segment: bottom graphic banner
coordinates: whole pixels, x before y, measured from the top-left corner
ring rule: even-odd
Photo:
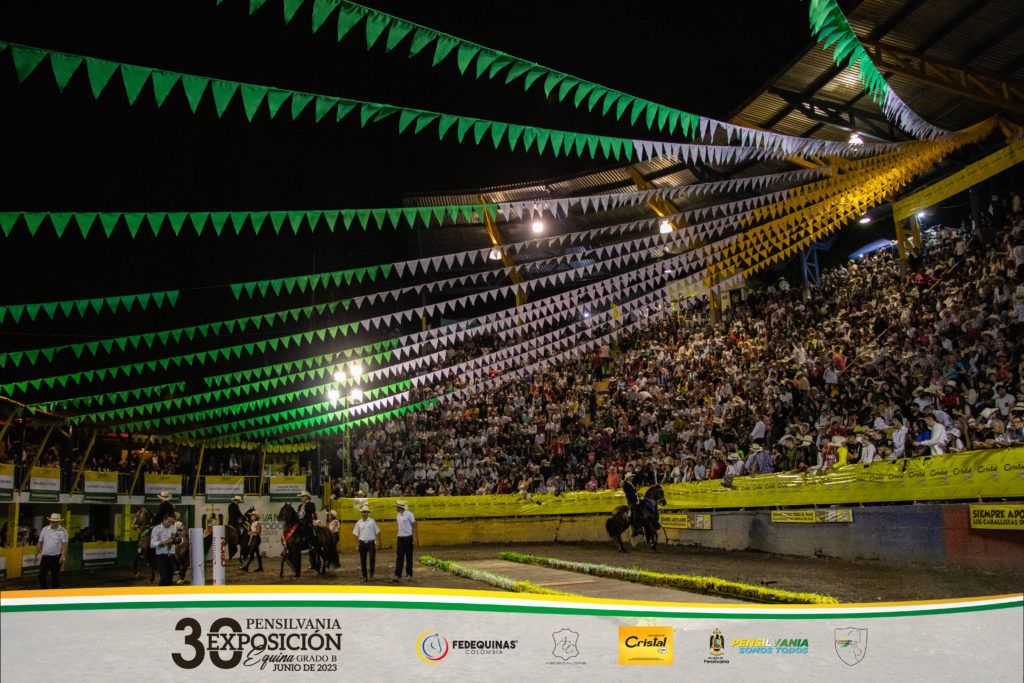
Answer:
[[[248,586],[243,589],[204,587],[7,592],[0,594],[0,678],[6,681],[28,680],[39,675],[38,644],[61,634],[60,656],[46,659],[47,675],[53,679],[98,680],[115,675],[119,679],[174,680],[198,675],[201,680],[245,676],[247,680],[337,680],[339,674],[369,680],[417,679],[514,680],[537,676],[575,680],[609,680],[620,676],[648,681],[713,680],[943,680],[1020,681],[1023,674],[1024,596],[1016,595],[948,601],[825,606],[642,602],[440,589]],[[985,647],[948,647],[950,634],[985,633]]]

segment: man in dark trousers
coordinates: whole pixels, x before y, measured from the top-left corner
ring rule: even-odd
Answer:
[[[357,539],[363,583],[373,578],[375,567],[375,560],[376,552],[380,547],[380,529],[375,520],[369,517],[370,508],[365,504],[360,507],[361,518],[356,522],[352,532]]]
[[[161,579],[159,585],[164,586],[172,585],[175,558],[174,547],[176,540],[177,530],[175,524],[175,517],[173,513],[164,516],[159,524],[153,528],[150,538],[150,547],[154,549],[157,564]]]
[[[301,501],[299,506],[298,513],[302,532],[309,550],[312,553],[315,547],[318,547],[313,529],[314,522],[317,520],[316,505],[312,502],[310,493],[304,489],[300,494]]]
[[[249,542],[248,559],[245,565],[241,567],[241,571],[248,571],[250,565],[254,559],[258,562],[257,572],[263,572],[262,559],[260,550],[262,526],[259,517],[259,513],[254,510],[250,513],[249,534]]]
[[[68,543],[68,535],[66,530],[59,525],[63,518],[57,513],[52,513],[47,520],[51,524],[42,529],[39,535],[37,547],[36,558],[39,569],[39,581],[41,589],[47,589],[47,574],[52,575],[52,588],[60,588],[60,572],[66,559]]]
[[[412,578],[412,570],[413,548],[418,542],[418,534],[415,517],[408,509],[408,504],[403,500],[399,500],[395,503],[397,511],[397,534],[395,575],[391,582],[396,583],[400,582],[404,563],[407,578]]]

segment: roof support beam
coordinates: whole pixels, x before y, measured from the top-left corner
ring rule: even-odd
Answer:
[[[923,57],[917,54],[864,39],[863,45],[878,68],[911,78],[927,85],[978,101],[1001,110],[1024,116],[1024,84],[995,75],[985,74],[944,62]]]
[[[1018,13],[1016,17],[1005,23],[1000,23],[991,31],[975,44],[971,50],[958,61],[966,66],[1000,42],[1004,38],[1013,34],[1024,25],[1024,11]]]
[[[486,231],[494,248],[498,250],[503,265],[509,269],[509,276],[513,283],[517,285],[523,283],[523,278],[516,264],[504,248],[504,243],[501,234],[488,209],[489,203],[483,195],[479,195],[479,199],[482,206],[481,211],[484,217]],[[517,287],[516,294],[516,306],[523,306],[527,301],[527,295],[525,290]]]
[[[871,135],[889,142],[897,139],[891,123],[880,113],[862,110],[841,102],[834,102],[814,97],[805,97],[800,93],[772,86],[769,91],[785,100],[808,119],[827,123],[845,130],[864,130]]]
[[[947,36],[961,24],[972,16],[992,0],[974,0],[946,22],[938,27],[930,34],[914,49],[917,53],[922,54]],[[871,39],[875,39],[880,38],[875,36],[870,36]]]

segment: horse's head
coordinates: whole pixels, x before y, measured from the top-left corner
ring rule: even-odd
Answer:
[[[136,513],[133,519],[132,526],[132,530],[139,530],[149,525],[152,516],[150,511],[146,507],[141,507]]]
[[[251,514],[255,512],[255,508],[256,507],[252,506],[244,512],[244,518],[247,519],[251,516]]]
[[[654,501],[657,505],[662,505],[667,503],[667,500],[660,484],[656,484],[648,489],[645,494],[645,499]]]
[[[297,513],[290,503],[286,503],[279,512],[277,516],[278,521],[290,524],[297,520]]]

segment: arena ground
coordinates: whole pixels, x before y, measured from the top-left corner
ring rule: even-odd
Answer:
[[[972,569],[773,555],[754,552],[724,551],[678,546],[662,547],[657,553],[641,550],[623,555],[606,543],[546,543],[509,545],[496,544],[431,547],[422,553],[450,560],[470,562],[476,567],[496,571],[492,562],[500,551],[511,550],[565,559],[630,567],[634,566],[657,571],[709,576],[794,591],[829,594],[843,602],[864,602],[940,599],[1024,592],[1024,568],[1018,571],[987,572]],[[63,587],[150,586],[148,570],[136,577],[126,568],[64,574]],[[228,584],[295,584],[297,580],[286,571],[285,579],[278,579],[279,558],[267,558],[264,562],[265,573],[242,573],[235,560],[228,565]],[[413,581],[407,586],[490,590],[490,586],[427,568],[417,563]],[[321,578],[305,569],[299,583],[361,584],[356,552],[342,552],[342,567]],[[665,600],[663,589],[627,583],[618,598]],[[385,548],[379,555],[375,585],[388,585],[393,567],[393,550]],[[3,581],[4,591],[37,588],[34,577]],[[567,573],[558,589],[583,594],[589,592],[585,584],[571,582],[577,575]],[[501,564],[507,576],[524,580],[531,568],[523,566],[518,576],[514,565]],[[679,601],[688,601],[687,594],[680,593]]]

